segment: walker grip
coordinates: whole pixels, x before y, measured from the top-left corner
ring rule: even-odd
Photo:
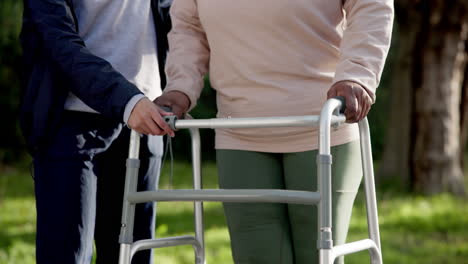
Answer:
[[[171,129],[175,131],[176,129],[175,127],[175,123],[177,120],[178,119],[176,115],[172,115],[170,116],[165,116],[163,117],[165,122],[169,125]],[[167,112],[171,112],[172,114],[172,109],[170,107],[164,106],[159,106],[161,109]]]
[[[346,101],[345,97],[341,96],[337,96],[333,98],[336,99],[340,101],[341,101],[342,105],[339,112],[341,113],[339,114],[344,114],[344,113],[346,109]]]

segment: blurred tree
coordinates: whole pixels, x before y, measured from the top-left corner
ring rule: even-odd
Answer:
[[[21,51],[18,39],[21,26],[22,1],[14,0],[2,0],[0,7],[0,111],[2,118],[2,128],[0,131],[0,163],[7,162],[11,162],[17,159],[19,155],[24,154],[24,146],[17,122],[19,101],[21,61],[20,59]]]
[[[468,153],[468,61],[466,68],[465,66],[464,80],[462,88],[462,92],[460,108],[461,131],[460,135],[461,149],[460,162],[463,170],[468,170],[468,165],[464,163],[465,159],[465,155],[463,155],[463,152]],[[468,40],[465,43],[465,54],[468,54]]]
[[[403,176],[403,181],[409,184],[412,190],[429,194],[447,191],[457,194],[464,194],[463,175],[460,162],[464,147],[461,146],[461,128],[466,126],[466,102],[462,101],[463,89],[466,98],[466,67],[468,58],[466,48],[468,33],[468,0],[396,0],[396,16],[399,32],[399,49],[392,92],[391,116],[387,136],[387,143],[380,171],[381,176],[388,177]]]

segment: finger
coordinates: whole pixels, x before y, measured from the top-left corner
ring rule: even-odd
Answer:
[[[357,107],[356,112],[353,118],[352,123],[355,123],[359,121],[359,117],[360,117],[362,111],[361,104],[359,104],[359,101],[356,97],[356,101]]]
[[[336,90],[333,86],[327,93],[327,99],[330,99],[335,97],[338,96],[337,93],[337,88]]]
[[[354,122],[359,122],[361,117],[365,111],[365,106],[363,90],[359,87],[353,86],[353,92],[356,98],[358,105],[358,107],[356,115]]]
[[[361,101],[360,104],[360,108],[361,110],[358,117],[356,121],[357,122],[361,121],[365,116],[367,112],[366,113],[367,109],[367,105],[365,101],[366,100],[359,100]]]
[[[346,106],[345,115],[347,119],[346,121],[350,123],[355,122],[358,112],[358,103],[357,99],[352,92],[349,92],[345,94],[347,95],[340,95],[343,96],[346,98]]]
[[[362,90],[359,90],[358,95],[358,100],[359,104],[358,108],[358,114],[356,119],[355,122],[358,122],[365,116],[366,112],[367,104],[365,100],[365,95],[364,95]]]
[[[158,125],[154,122],[152,116],[151,111],[155,109],[151,108],[150,108],[141,119],[141,126],[144,127],[144,131],[145,130],[147,135],[159,135],[162,133],[162,129],[160,129]]]
[[[164,110],[159,107],[158,106],[158,111],[161,116],[171,116],[175,114],[174,112],[169,112]]]
[[[372,101],[370,97],[364,89],[361,89],[361,94],[362,108],[362,112],[360,116],[358,121],[360,121],[366,117],[370,110],[372,103]]]
[[[162,111],[164,112],[159,112],[161,116],[172,116],[176,114],[172,112],[166,112]]]
[[[362,118],[361,120],[365,118],[369,113],[371,109],[372,105],[372,98],[371,100],[370,96],[367,96],[365,102],[366,100],[366,109],[365,113]]]
[[[145,119],[145,125],[147,126],[148,134],[153,135],[164,135],[163,130],[155,123],[151,117]]]
[[[146,125],[142,124],[139,125],[135,127],[131,127],[133,130],[141,134],[145,134],[145,135],[149,134],[149,130]]]
[[[174,131],[173,131],[161,116],[162,115],[159,115],[157,111],[152,111],[151,114],[152,119],[157,126],[162,130],[161,132],[165,131],[164,132],[163,134],[168,134],[172,137],[176,136],[175,135]]]
[[[150,130],[146,125],[142,126],[144,125],[141,126],[137,129],[134,130],[138,132],[141,134],[147,135],[151,134]]]
[[[140,117],[131,117],[129,120],[128,125],[131,129],[139,133],[143,134],[147,134],[148,132],[148,131],[144,125],[143,127],[140,121],[139,123]],[[139,120],[134,120],[137,119]]]
[[[361,87],[357,87],[353,85],[352,88],[353,93],[356,99],[357,105],[357,109],[355,117],[356,118],[352,121],[355,122],[359,122],[362,115],[363,115],[365,106],[364,97],[364,95],[362,89],[359,88]]]

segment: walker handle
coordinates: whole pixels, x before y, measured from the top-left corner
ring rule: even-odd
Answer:
[[[169,125],[172,130],[176,131],[175,124],[175,123],[177,120],[178,119],[176,115],[173,115],[169,116],[165,116],[163,117],[165,122]],[[161,109],[167,112],[171,112],[172,114],[172,109],[170,107],[164,106],[159,106]]]
[[[333,98],[336,99],[340,101],[341,101],[342,105],[339,111],[340,114],[344,114],[344,113],[346,109],[346,101],[345,97],[341,96],[337,96]]]

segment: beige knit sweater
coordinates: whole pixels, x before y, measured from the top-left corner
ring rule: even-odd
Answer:
[[[186,93],[194,107],[203,87],[203,77],[208,71],[212,87],[217,91],[218,118],[313,115],[317,115],[326,99],[326,93],[333,83],[345,80],[356,81],[374,94],[378,85],[390,43],[393,20],[393,0],[174,0],[171,10],[173,28],[169,35],[170,52],[168,57],[166,69],[168,84],[165,92],[176,90]],[[318,128],[262,128],[258,129],[217,129],[216,134],[216,149],[236,149],[269,152],[297,152],[316,149],[318,144]],[[356,124],[343,126],[332,132],[332,145],[342,144],[359,138]]]

